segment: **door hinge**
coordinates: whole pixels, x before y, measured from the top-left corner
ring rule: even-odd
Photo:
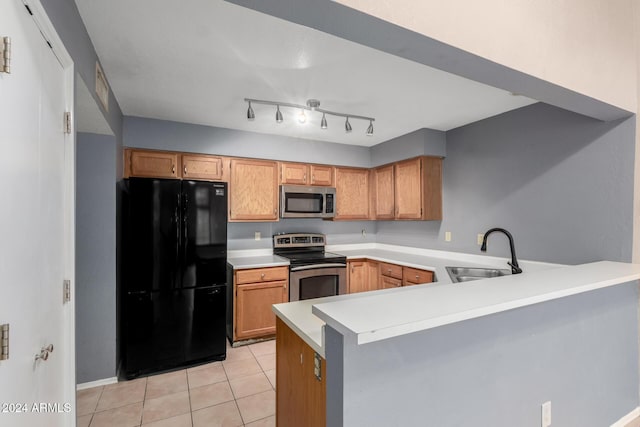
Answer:
[[[0,325],[0,360],[5,360],[9,359],[9,324]]]
[[[71,301],[71,284],[70,280],[64,280],[63,283],[63,303],[66,303]]]
[[[318,353],[314,353],[314,374],[316,378],[318,381],[322,381],[321,368],[322,361],[321,357]]]
[[[64,112],[63,122],[64,132],[66,134],[71,134],[72,130],[71,121],[71,113],[69,112]]]
[[[4,73],[11,74],[11,37],[2,37],[0,45],[0,73]]]

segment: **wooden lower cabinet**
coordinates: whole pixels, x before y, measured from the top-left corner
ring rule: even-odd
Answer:
[[[379,268],[380,272],[379,281],[380,279],[380,288],[385,289],[433,282],[434,276],[432,271],[419,269],[387,263],[381,263]]]
[[[275,335],[275,315],[272,311],[271,305],[288,302],[288,267],[274,267],[258,269],[236,270],[234,274],[234,287],[235,291],[234,306],[234,328],[233,341],[270,336]]]
[[[354,293],[374,290],[378,289],[378,262],[362,259],[360,260],[349,260],[347,265],[348,273],[348,293]]]
[[[407,267],[403,267],[403,278],[402,282],[403,286],[407,286],[411,285],[427,283],[433,282],[434,275],[432,271],[418,269]]]
[[[324,359],[320,357],[320,380],[316,376],[314,371],[316,352],[307,344],[290,328],[282,320],[276,318],[276,427],[326,427],[326,364]]]

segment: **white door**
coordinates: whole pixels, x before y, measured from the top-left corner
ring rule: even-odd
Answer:
[[[73,174],[72,170],[74,153],[73,138],[63,132],[63,115],[68,102],[68,84],[64,69],[20,0],[1,0],[0,5],[0,36],[12,37],[11,74],[0,73],[0,168],[2,180],[0,215],[0,324],[10,324],[9,359],[0,361],[0,426],[53,426],[74,425],[74,375],[73,336],[73,307],[71,303],[63,304],[63,279],[72,278],[73,260]],[[34,359],[42,348],[52,344],[54,349],[46,361]]]

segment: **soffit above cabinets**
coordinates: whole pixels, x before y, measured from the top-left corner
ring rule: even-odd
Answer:
[[[110,86],[125,115],[176,121],[354,145],[371,146],[422,128],[447,130],[530,104],[536,101],[444,72],[312,29],[222,1],[191,0],[187,3],[165,0],[113,0],[106,2],[75,0],[99,56]],[[320,99],[322,109],[376,118],[374,136],[366,137],[367,121],[350,120],[353,131],[346,134],[343,119],[328,116],[328,129],[320,129],[321,114],[307,114],[307,122],[301,125],[297,119],[298,111],[282,107],[283,123],[275,123],[276,107],[253,104],[256,120],[247,122],[245,97],[301,104],[312,98]]]

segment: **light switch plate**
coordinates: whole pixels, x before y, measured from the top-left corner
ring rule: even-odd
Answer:
[[[446,242],[450,242],[451,240],[451,233],[450,231],[446,231],[445,234],[445,240]]]
[[[254,233],[254,239],[257,241],[261,240],[261,232],[258,232],[258,231]]]
[[[550,427],[551,425],[551,403],[552,402],[548,401],[542,404],[541,422],[541,426],[544,427]]]
[[[478,235],[477,233],[477,243],[478,245],[482,245],[483,240],[484,236],[484,234],[483,233],[479,233]]]

